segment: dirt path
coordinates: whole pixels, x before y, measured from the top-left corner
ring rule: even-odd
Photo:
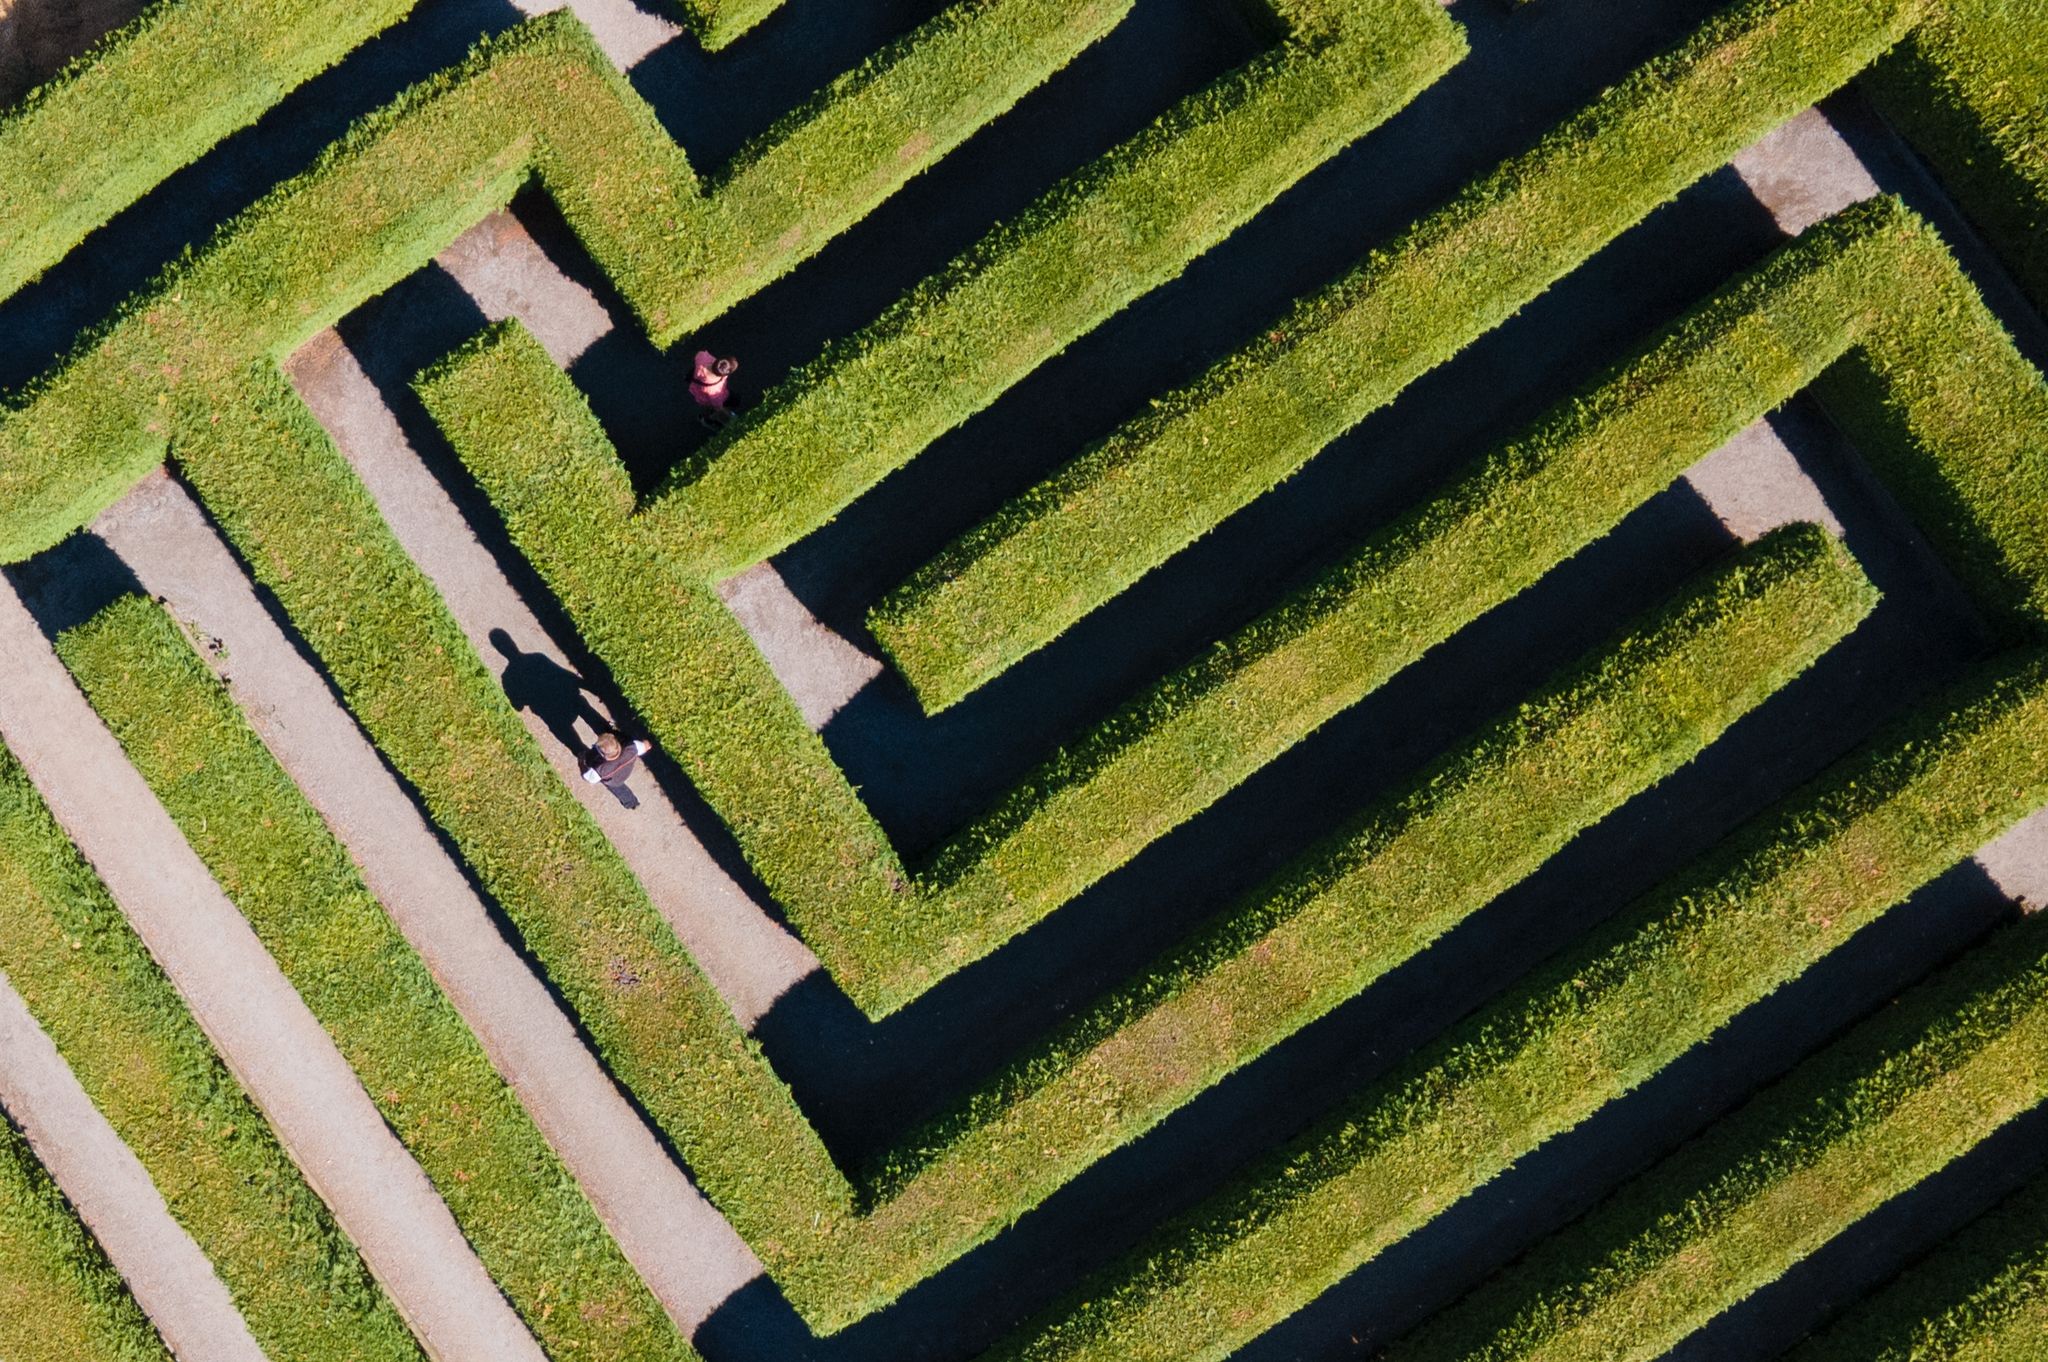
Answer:
[[[25,1132],[33,1150],[90,1229],[175,1354],[208,1362],[264,1362],[264,1357],[206,1257],[170,1213],[148,1173],[99,1112],[13,988],[0,975],[0,1104]]]
[[[586,1193],[625,1254],[679,1326],[691,1332],[731,1293],[761,1273],[761,1266],[737,1235],[695,1190],[591,1056],[544,987],[488,920],[486,908],[360,730],[264,609],[223,544],[183,488],[158,472],[93,526],[151,593],[163,598],[175,616],[223,644],[224,661],[213,658],[254,727],[353,856],[367,883],[417,950]]]
[[[291,361],[291,379],[367,485],[400,543],[434,583],[479,656],[501,673],[513,665],[571,674],[565,653],[510,584],[457,507],[414,451],[378,389],[339,336],[330,331],[309,344]],[[632,782],[642,807],[628,811],[601,787],[579,780],[575,754],[534,708],[520,714],[545,752],[740,1020],[749,1027],[795,982],[819,967],[814,956],[726,874],[644,772]],[[587,720],[576,732],[591,738]]]
[[[390,1131],[334,1046],[184,840],[72,681],[10,583],[0,590],[0,734],[25,766],[57,818],[98,873],[242,1086],[257,1104],[428,1350],[440,1362],[544,1362],[543,1355],[482,1268],[427,1179]]]

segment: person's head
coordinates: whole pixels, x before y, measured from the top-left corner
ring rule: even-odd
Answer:
[[[718,358],[712,367],[718,377],[728,377],[737,371],[738,365],[737,360],[732,358]]]
[[[623,751],[622,741],[616,733],[606,731],[596,739],[596,748],[601,757],[607,761],[619,759]]]

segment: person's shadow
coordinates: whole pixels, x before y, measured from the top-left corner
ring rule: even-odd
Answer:
[[[595,736],[610,730],[611,725],[589,700],[587,688],[575,673],[539,652],[522,652],[504,628],[491,630],[488,640],[505,660],[500,682],[509,701],[515,709],[531,711],[545,725],[557,741],[580,758],[589,751]],[[605,786],[627,808],[637,807],[638,799],[622,785]],[[579,719],[589,730],[581,733],[577,726]]]

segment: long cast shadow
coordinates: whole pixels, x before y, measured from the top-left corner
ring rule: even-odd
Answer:
[[[207,242],[220,227],[282,181],[303,170],[358,117],[383,106],[403,90],[459,60],[480,37],[509,27],[523,17],[507,0],[423,0],[415,12],[282,100],[254,125],[228,138],[105,224],[37,281],[0,304],[0,391],[10,390],[45,370],[69,350],[77,333],[98,323],[187,250]]]
[[[1510,16],[1486,5],[1460,5],[1457,14],[1472,43],[1473,53],[1386,124],[1307,177],[1251,223],[1193,263],[1181,277],[1145,297],[1047,364],[999,403],[947,438],[829,527],[785,555],[780,564],[792,587],[826,622],[852,629],[869,601],[972,522],[1144,406],[1149,398],[1187,381],[1242,343],[1295,299],[1336,277],[1373,246],[1448,198],[1474,175],[1527,146],[1535,136],[1648,55],[1687,33],[1713,4],[1687,1],[1594,15],[1567,6]],[[793,279],[785,292],[766,291],[754,303],[781,316],[799,309],[801,281]]]
[[[824,730],[834,754],[900,844],[913,851],[926,848],[986,806],[1034,765],[1054,743],[1281,599],[1289,588],[1435,489],[1458,467],[1520,431],[1529,420],[1777,244],[1775,227],[1726,171],[1643,223],[1501,328],[1420,380],[1295,475],[995,681],[938,716],[927,716],[893,670],[864,690]],[[798,561],[829,535],[858,541],[859,554],[847,562],[831,599],[806,598],[827,623],[857,638],[872,594],[894,583],[895,570],[877,581],[873,566],[899,549],[844,527],[857,517],[904,527],[899,540],[949,522],[965,495],[987,491],[979,469],[969,475],[951,455],[981,430],[973,423],[822,532],[777,561],[798,594],[820,564]],[[1046,453],[1045,435],[1017,426],[981,442],[983,454]],[[921,545],[901,570],[925,556]]]
[[[1264,45],[1247,30],[1236,0],[1141,0],[1116,29],[784,279],[751,297],[662,356],[628,325],[603,338],[571,366],[640,488],[651,488],[677,461],[708,438],[683,394],[686,360],[701,345],[742,360],[733,390],[741,410],[824,345],[865,325],[904,292],[981,238],[992,226],[1022,210],[1074,169],[1131,135],[1184,95],[1202,87]],[[622,317],[630,313],[548,204],[531,199],[520,206],[522,221],[562,267]],[[729,72],[724,55],[706,67],[736,85],[758,84],[738,125],[753,129],[809,92],[803,83],[786,79],[748,82],[750,37],[741,43]],[[688,121],[703,132],[731,126],[719,97],[708,96]],[[864,6],[831,6],[833,27],[866,35],[878,16],[857,16]],[[806,8],[791,12],[790,24],[826,22]],[[882,14],[932,9],[892,0]],[[714,174],[721,158],[698,163]]]
[[[1585,1123],[1543,1145],[1237,1354],[1245,1362],[1365,1357],[1471,1289],[1784,1073],[2013,917],[2014,907],[1973,864],[1964,863],[1896,906],[1789,984],[1766,997],[1634,1092],[1608,1104]]]
[[[2048,1167],[2048,1104],[2016,1117],[1958,1159],[1877,1209],[1773,1282],[1713,1320],[1666,1354],[1666,1362],[1734,1362],[1775,1356],[1848,1309]]]

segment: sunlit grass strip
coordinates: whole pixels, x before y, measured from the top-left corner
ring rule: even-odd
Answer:
[[[1124,306],[1175,276],[1317,166],[1400,110],[1465,54],[1463,33],[1432,0],[1283,0],[1271,4],[1289,33],[1280,45],[1175,106],[1143,132],[1088,165],[907,294],[872,324],[839,342],[772,391],[748,418],[677,469],[655,500],[669,536],[701,576],[724,576],[759,562],[827,521],[854,498]]]
[[[2048,0],[1942,0],[1929,8],[1927,21],[1895,55],[1875,69],[1869,84],[1886,116],[1904,129],[2041,304],[2048,307]]]
[[[302,84],[341,59],[348,51],[408,14],[417,0],[160,0],[0,116],[0,298],[6,298],[61,258],[96,228],[236,130],[248,125]]]
[[[781,7],[786,0],[674,0],[690,29],[706,47],[715,50],[725,46],[742,36]]]
[[[99,1246],[36,1159],[21,1135],[0,1115],[0,1355],[12,1362],[170,1362],[170,1353]]]
[[[1785,1362],[2038,1362],[2048,1338],[2048,1176],[2037,1176],[2034,1182],[1967,1227],[1869,1301],[1853,1306],[1841,1322],[1787,1355]]]
[[[1749,826],[1707,862],[1641,901],[1189,1213],[1167,1225],[991,1356],[1008,1359],[1176,1362],[1223,1358],[1536,1148],[1650,1078],[1751,1004],[1795,977],[1865,924],[2048,800],[2048,660],[2032,652],[1945,696]]]
[[[1419,774],[1410,786],[1358,816],[1195,936],[1090,1007],[907,1147],[884,1172],[884,1200],[869,1213],[866,1245],[929,1241],[969,1218],[1008,1220],[1190,1099],[1362,990],[1537,868],[1581,831],[1685,763],[1853,628],[1877,597],[1851,559],[1821,531],[1808,526],[1786,530],[1709,572],[1663,608]]]
[[[784,274],[1065,64],[1127,13],[1130,0],[963,0],[819,92],[747,147],[713,179],[701,182],[649,108],[566,10],[521,24],[359,123],[316,162],[231,221],[214,241],[127,304],[53,372],[0,408],[0,560],[17,562],[84,524],[159,462],[178,433],[221,414],[205,400],[208,384],[263,357],[278,358],[421,266],[533,178],[551,193],[590,254],[662,346]]]
[[[0,748],[0,954],[0,966],[92,1100],[147,1171],[175,1218],[205,1253],[267,1356],[320,1362],[423,1362],[424,1356],[332,1217],[279,1145],[268,1123],[238,1087],[155,962],[48,812],[15,759]]]
[[[236,417],[180,446],[181,467],[260,579],[272,591],[380,752],[409,784],[566,1001],[607,1067],[682,1152],[695,1179],[774,1270],[795,1304],[833,1283],[800,1281],[792,1271],[850,1210],[854,1193],[781,1083],[616,853],[539,750],[429,581],[399,546],[346,461],[276,369],[264,363],[211,395]]]
[[[2008,931],[1804,1065],[1704,1136],[1634,1181],[1582,1220],[1383,1355],[1393,1362],[1654,1362],[1707,1322],[1775,1280],[1887,1201],[1932,1175],[2048,1096],[2048,934],[2034,923]]]
[[[1424,374],[1502,322],[1633,224],[1772,128],[1847,82],[1906,33],[1921,12],[1917,0],[1749,0],[1711,21],[1673,52],[1652,61],[1351,271],[1261,329],[1257,339],[995,513],[880,602],[869,626],[930,709],[951,704],[1054,637],[1279,481]]]
[[[418,957],[362,882],[349,858],[161,606],[131,595],[63,635],[57,649],[133,762],[355,1071],[386,1120],[418,1160],[481,1260],[551,1357],[637,1362],[698,1357],[609,1238],[594,1211]]]
[[[633,494],[607,439],[577,390],[516,325],[494,329],[422,381],[422,397],[529,557],[646,720],[735,833],[751,864],[846,991],[870,1011],[887,1011],[1042,918],[1441,642],[1607,531],[1700,458],[1809,383],[1845,349],[1860,318],[1882,305],[1886,260],[1914,238],[1911,220],[1882,204],[1820,229],[1711,303],[1591,393],[1575,399],[1297,594],[1137,697],[1097,728],[1077,737],[915,871],[907,869],[731,614],[675,560],[659,519],[624,519]],[[609,522],[619,529],[599,539],[583,528]]]

